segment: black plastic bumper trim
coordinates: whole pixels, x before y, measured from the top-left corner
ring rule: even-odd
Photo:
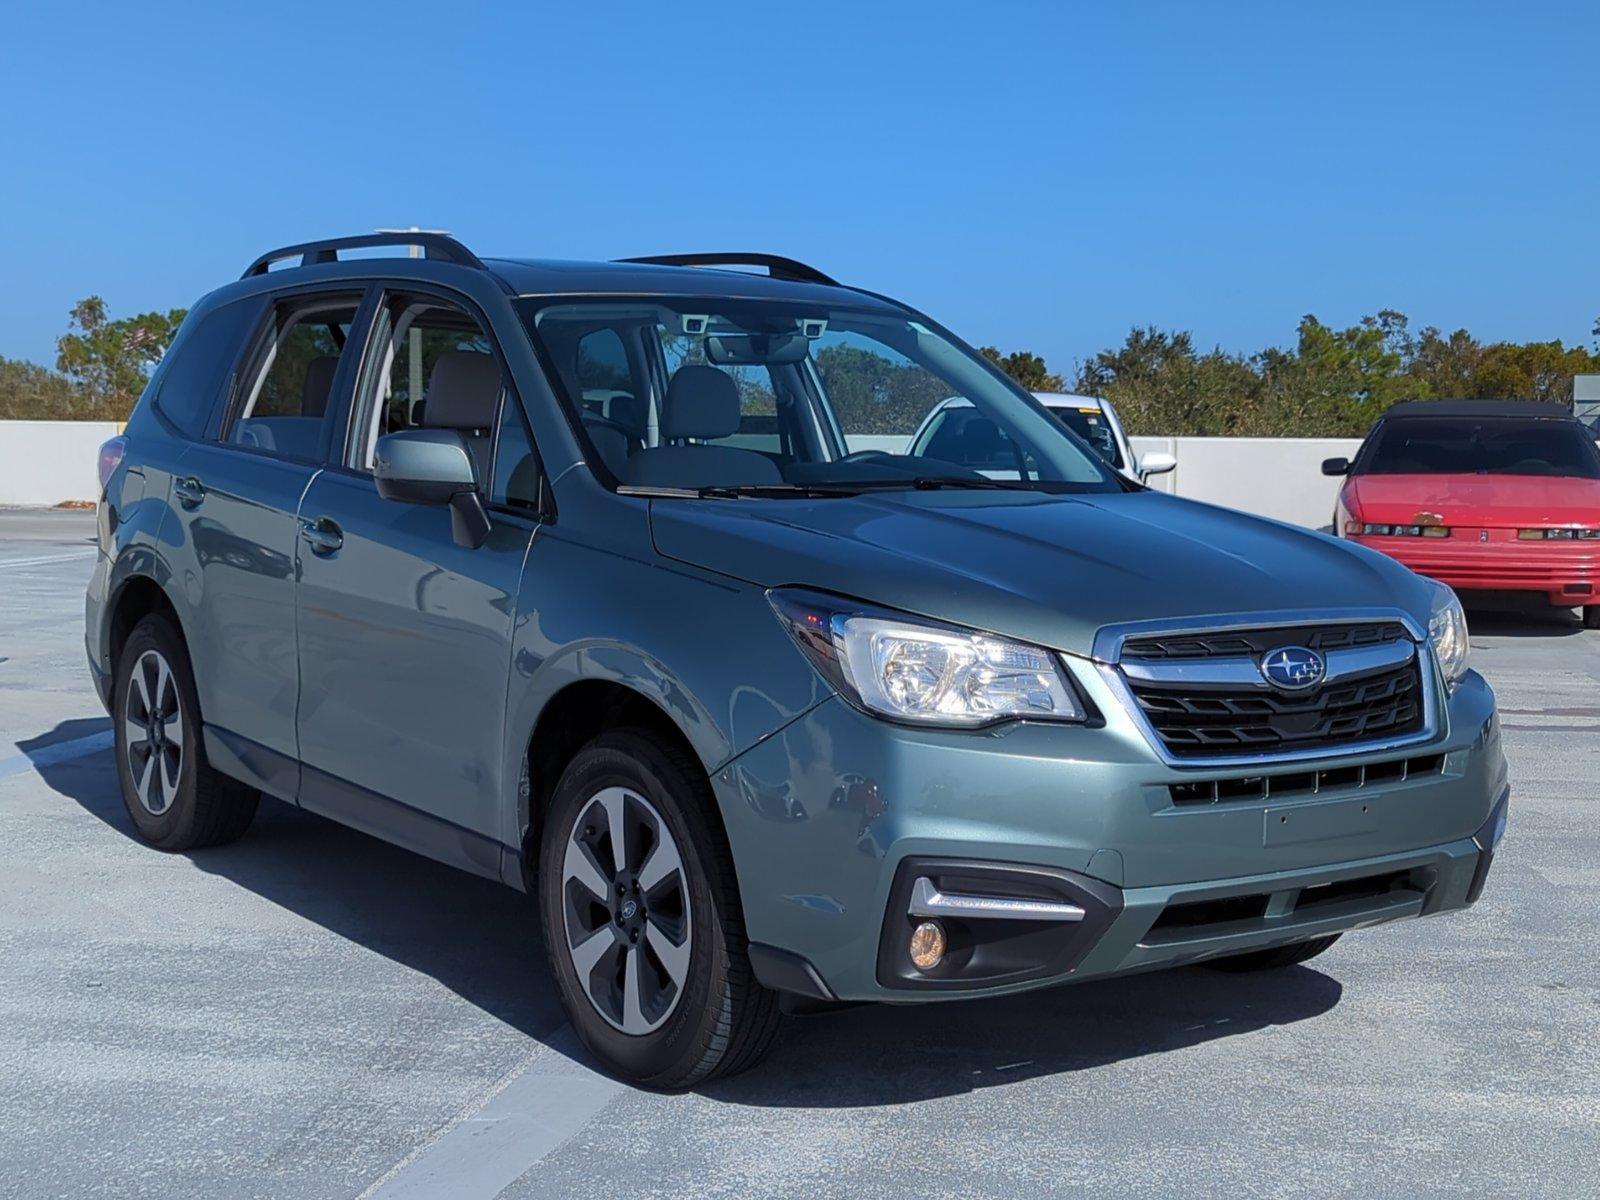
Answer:
[[[1479,855],[1465,900],[1466,905],[1474,904],[1480,897],[1493,862],[1497,843],[1494,836],[1497,825],[1508,817],[1510,790],[1508,786],[1485,823],[1472,839],[1479,849]]]
[[[757,980],[768,989],[821,1001],[834,1001],[836,998],[809,960],[798,954],[760,943],[750,943],[748,950],[748,957]]]
[[[977,990],[1070,974],[1096,944],[1123,908],[1123,894],[1117,887],[1081,873],[1050,867],[947,858],[909,857],[899,865],[890,893],[877,956],[877,980],[882,986],[899,990]],[[907,947],[909,933],[920,920],[909,915],[915,880],[927,876],[941,891],[1068,902],[1084,909],[1082,921],[997,918],[989,915],[969,919],[941,918],[950,946],[942,963],[926,972],[911,964]]]

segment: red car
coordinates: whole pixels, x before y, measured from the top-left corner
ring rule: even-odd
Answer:
[[[1564,405],[1528,402],[1407,402],[1390,408],[1369,433],[1353,461],[1337,457],[1323,462],[1323,474],[1348,477],[1340,492],[1334,523],[1335,534],[1389,554],[1414,570],[1460,590],[1542,592],[1555,606],[1582,607],[1587,628],[1600,628],[1600,452],[1593,437]]]

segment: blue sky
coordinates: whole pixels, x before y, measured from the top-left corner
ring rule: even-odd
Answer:
[[[1199,343],[1243,350],[1292,340],[1301,313],[1344,324],[1386,305],[1447,329],[1464,325],[1483,338],[1587,340],[1600,307],[1598,6],[1581,4],[832,4],[517,4],[483,7],[455,4],[13,6],[0,39],[0,354],[49,362],[73,301],[98,291],[116,314],[187,304],[275,244],[396,224],[447,227],[483,253],[592,257],[697,249],[766,249],[922,306],[972,341],[1040,351],[1059,370],[1147,323],[1193,330]]]

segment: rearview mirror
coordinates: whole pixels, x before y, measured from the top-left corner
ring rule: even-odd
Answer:
[[[1343,457],[1324,459],[1321,466],[1322,474],[1326,476],[1343,476],[1348,475],[1351,465],[1350,459]]]
[[[1138,458],[1138,471],[1143,476],[1148,476],[1168,473],[1174,470],[1178,464],[1174,455],[1166,452],[1158,452],[1152,451]]]
[[[784,365],[798,363],[806,358],[811,344],[803,334],[757,333],[730,333],[707,337],[705,344],[705,356],[713,364],[733,366],[756,365]]]
[[[477,490],[476,471],[461,434],[451,429],[411,429],[379,437],[375,447],[374,478],[379,495],[386,500],[431,505],[448,505],[451,511],[453,539],[459,544],[473,549],[483,544],[491,527]]]

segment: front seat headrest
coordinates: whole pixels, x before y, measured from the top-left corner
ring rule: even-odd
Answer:
[[[737,385],[732,377],[715,367],[703,365],[683,365],[673,375],[664,399],[660,423],[660,436],[666,440],[689,438],[711,439],[725,437],[738,431],[740,416],[740,399]]]
[[[307,364],[302,391],[301,416],[321,418],[325,413],[339,360],[337,355],[326,355],[312,358]]]
[[[425,422],[428,427],[471,430],[488,428],[495,424],[497,407],[503,381],[498,361],[492,354],[469,351],[450,351],[438,356],[432,369],[426,394]]]

